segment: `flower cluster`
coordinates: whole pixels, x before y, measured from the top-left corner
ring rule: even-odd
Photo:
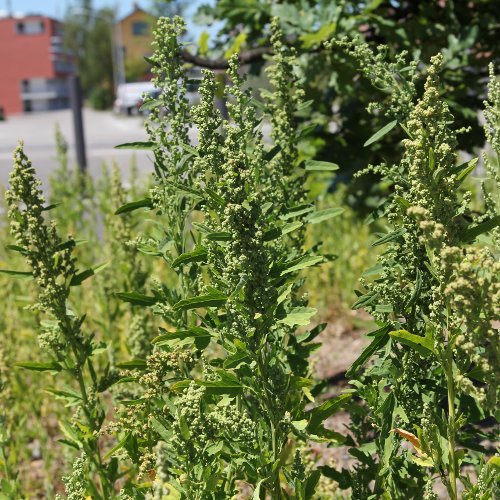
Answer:
[[[6,193],[6,198],[9,209],[9,214],[11,232],[15,239],[20,251],[24,256],[39,287],[38,309],[60,319],[66,315],[66,302],[69,292],[69,281],[75,273],[75,261],[72,256],[73,241],[70,236],[68,243],[64,245],[57,232],[54,222],[47,224],[43,214],[46,209],[44,197],[40,188],[40,182],[36,179],[34,169],[25,154],[21,142],[14,152],[14,167],[10,175],[10,188]]]
[[[404,121],[412,110],[414,101],[417,94],[416,86],[419,76],[418,69],[418,61],[408,61],[408,52],[404,50],[395,55],[393,61],[388,60],[388,54],[389,48],[385,45],[379,45],[375,52],[361,38],[351,39],[345,37],[328,44],[332,48],[339,47],[355,60],[359,71],[369,79],[373,86],[389,96],[387,100],[377,103],[371,103],[367,109],[371,112],[380,112],[391,118]]]

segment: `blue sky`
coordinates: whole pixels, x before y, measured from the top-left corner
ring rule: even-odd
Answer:
[[[75,4],[75,1],[65,0],[0,0],[0,11],[8,9],[9,2],[13,12],[32,13],[41,13],[55,17],[62,18],[68,5]],[[93,3],[96,8],[109,6],[115,8],[119,16],[126,15],[132,8],[135,0],[94,0]],[[144,0],[135,2],[144,7],[148,6],[149,2]]]
[[[57,18],[62,19],[68,6],[78,4],[78,0],[0,0],[0,15],[5,14],[10,8],[13,13],[35,13],[48,15]],[[111,7],[115,9],[118,18],[125,16],[132,11],[134,3],[146,9],[152,2],[149,0],[93,0],[93,4],[94,8]],[[207,27],[195,25],[192,21],[192,16],[196,11],[198,6],[204,3],[211,3],[215,0],[193,0],[187,4],[185,11],[188,33],[192,38],[196,40],[204,29],[213,37],[218,30],[218,26]]]

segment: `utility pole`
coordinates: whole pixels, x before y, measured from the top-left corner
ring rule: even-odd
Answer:
[[[69,80],[70,86],[70,99],[73,117],[77,163],[80,170],[85,173],[87,166],[86,149],[85,144],[82,109],[82,94],[79,75],[71,75]]]

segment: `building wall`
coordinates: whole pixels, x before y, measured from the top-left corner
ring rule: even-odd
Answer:
[[[127,69],[137,67],[142,68],[145,76],[147,72],[148,66],[144,60],[144,56],[148,56],[152,54],[152,46],[153,36],[152,32],[156,23],[155,17],[146,12],[141,9],[136,9],[116,25],[116,42],[123,52],[124,64]]]
[[[50,109],[63,106],[67,100],[67,91],[59,92],[60,87],[66,87],[66,76],[71,68],[66,65],[62,71],[56,71],[56,64],[60,66],[65,57],[58,54],[54,47],[56,38],[59,34],[60,24],[55,20],[42,16],[30,16],[22,18],[0,18],[0,107],[3,107],[6,115],[23,112],[28,106],[31,110]],[[43,23],[44,28],[42,33],[32,33],[36,30],[37,23]],[[35,93],[36,88],[41,86],[47,91],[45,97],[41,92]],[[25,101],[30,97],[34,98],[29,107]],[[22,22],[24,32],[20,32]],[[35,84],[35,89],[31,91],[31,86]],[[66,98],[62,95],[66,92]]]

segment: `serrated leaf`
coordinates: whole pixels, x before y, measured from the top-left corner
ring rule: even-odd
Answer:
[[[397,120],[393,120],[387,124],[370,137],[364,144],[363,146],[366,147],[379,140],[380,139],[389,132],[396,126],[398,122]]]
[[[153,208],[153,204],[151,198],[146,198],[139,200],[124,204],[115,211],[115,215],[118,215],[136,210],[140,208]]]
[[[117,292],[116,295],[118,298],[126,302],[136,305],[149,306],[154,304],[157,302],[157,298],[153,296],[149,296],[135,292]]]
[[[335,171],[340,169],[339,165],[330,162],[315,160],[307,160],[305,164],[305,171],[317,171],[330,172]]]
[[[176,303],[173,307],[173,311],[181,311],[205,307],[216,307],[224,305],[228,297],[220,292],[213,292],[203,295],[184,299]]]
[[[313,308],[301,307],[297,307],[291,310],[284,318],[279,320],[278,323],[282,323],[291,326],[307,326],[310,322],[310,318],[317,313],[317,310]]]
[[[136,142],[132,142],[119,144],[114,147],[116,149],[122,149],[143,150],[149,150],[153,149],[154,145],[154,143],[150,141],[146,141],[142,142],[138,141]]]
[[[428,331],[425,337],[417,335],[411,333],[406,330],[397,330],[389,333],[390,336],[398,341],[403,344],[413,348],[423,356],[426,357],[434,352],[434,341],[431,333]]]
[[[330,208],[314,212],[306,217],[306,221],[312,224],[316,224],[337,216],[344,212],[344,208]]]

